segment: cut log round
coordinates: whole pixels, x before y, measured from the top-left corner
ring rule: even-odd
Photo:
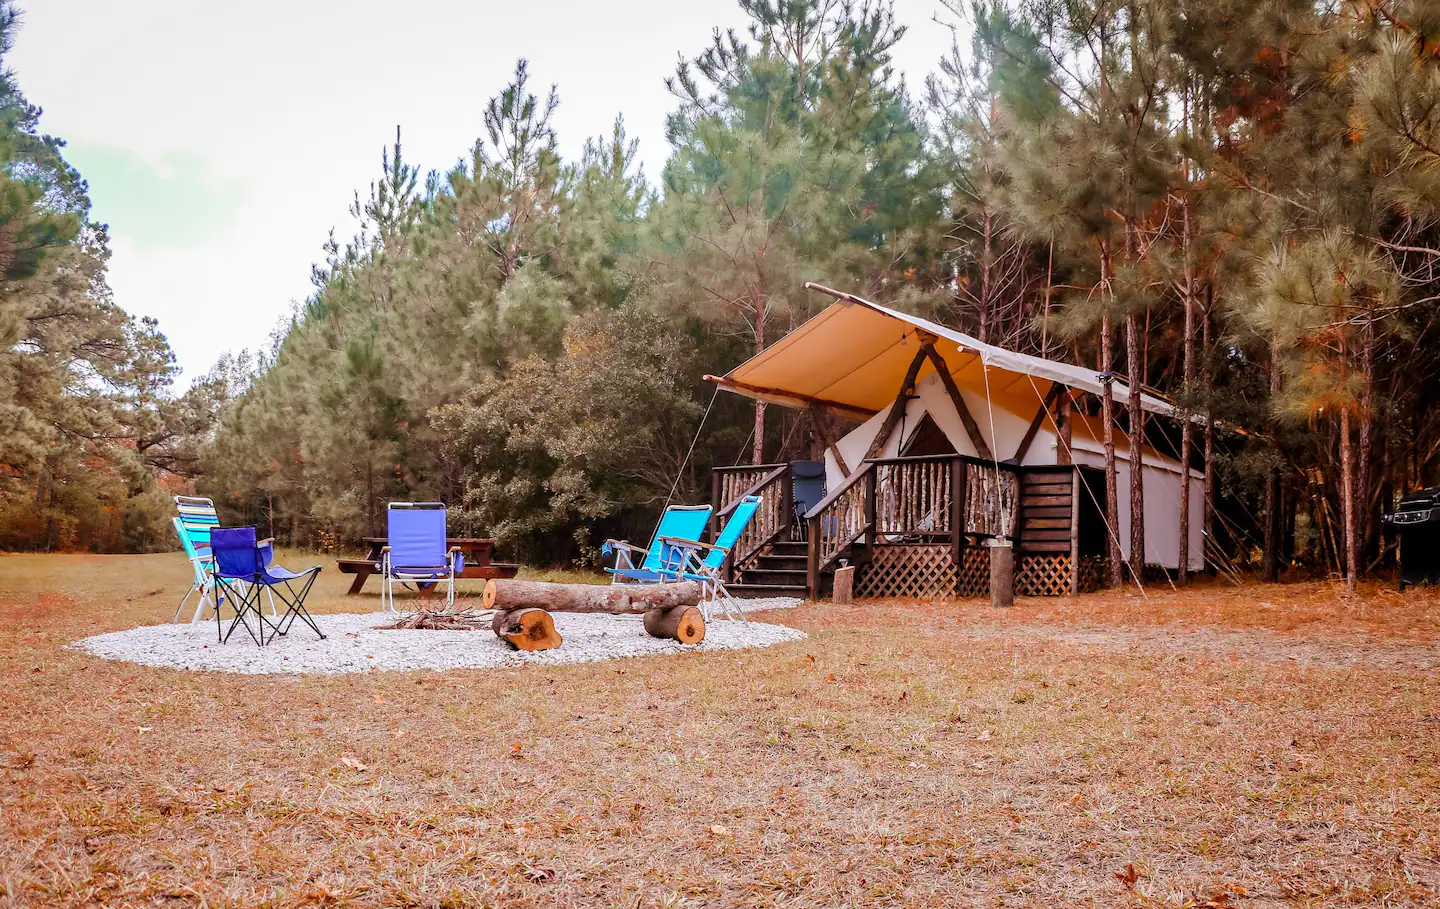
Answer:
[[[556,631],[553,619],[549,613],[540,608],[522,608],[514,610],[497,612],[492,621],[492,628],[497,635],[514,649],[526,651],[537,651],[559,648],[563,642],[562,636]]]
[[[652,609],[645,613],[643,622],[646,632],[654,637],[676,640],[683,644],[695,644],[704,640],[706,630],[705,621],[701,610],[693,605],[679,605],[666,609]]]
[[[563,584],[505,579],[492,579],[486,583],[483,598],[485,608],[508,610],[530,607],[556,612],[639,614],[655,608],[668,608],[680,605],[697,605],[703,596],[699,583],[689,582],[648,585],[608,586]]]

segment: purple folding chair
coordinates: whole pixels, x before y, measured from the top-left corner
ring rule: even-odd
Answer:
[[[446,609],[453,609],[455,598],[455,580],[464,568],[463,553],[457,548],[447,548],[447,528],[446,507],[443,503],[427,502],[418,503],[390,502],[387,511],[387,544],[382,550],[382,608],[395,613],[394,583],[445,583],[447,587]]]

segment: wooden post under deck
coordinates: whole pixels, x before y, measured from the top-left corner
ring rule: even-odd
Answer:
[[[807,591],[810,599],[817,599],[820,594],[820,556],[821,534],[820,524],[822,517],[817,515],[808,519],[807,578]]]
[[[1081,473],[1080,468],[1072,465],[1071,513],[1070,526],[1070,590],[1071,596],[1077,596],[1080,591],[1080,556],[1079,547],[1080,503],[1080,493]]]
[[[963,563],[965,539],[964,532],[968,464],[961,458],[955,457],[951,463],[951,538],[952,562],[957,568]]]

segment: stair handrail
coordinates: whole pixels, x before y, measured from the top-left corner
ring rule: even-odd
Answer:
[[[808,537],[807,566],[807,586],[811,597],[818,596],[820,573],[834,563],[844,551],[873,530],[875,523],[875,491],[874,487],[875,469],[873,463],[867,462],[806,514]],[[823,523],[828,512],[861,481],[867,483],[867,489],[864,520],[859,527],[843,539],[838,536],[830,551],[825,551],[823,536]]]
[[[742,501],[747,497],[759,494],[763,488],[785,474],[790,470],[790,464],[775,465],[773,470],[754,483],[731,502],[721,507],[716,503],[718,510],[714,513],[717,519],[727,518]],[[771,465],[754,465],[760,468],[773,466]]]
[[[751,525],[743,532],[725,563],[725,578],[732,581],[736,571],[743,569],[749,561],[781,537],[790,526],[793,510],[789,463],[774,465],[752,465],[751,469],[772,468],[730,503],[715,503],[717,508],[712,524],[718,530],[740,503],[750,496],[759,496],[763,503],[752,519]]]

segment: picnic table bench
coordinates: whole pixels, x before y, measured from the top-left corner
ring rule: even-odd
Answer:
[[[466,579],[506,579],[515,577],[519,570],[519,565],[493,562],[492,555],[496,540],[487,538],[447,538],[447,548],[459,548],[464,557],[464,568],[457,578]],[[348,591],[350,595],[358,594],[370,576],[379,573],[382,550],[388,543],[388,537],[367,537],[362,539],[369,547],[368,557],[362,559],[338,559],[340,573],[356,575]],[[420,583],[421,595],[427,595],[437,586],[432,583]]]

